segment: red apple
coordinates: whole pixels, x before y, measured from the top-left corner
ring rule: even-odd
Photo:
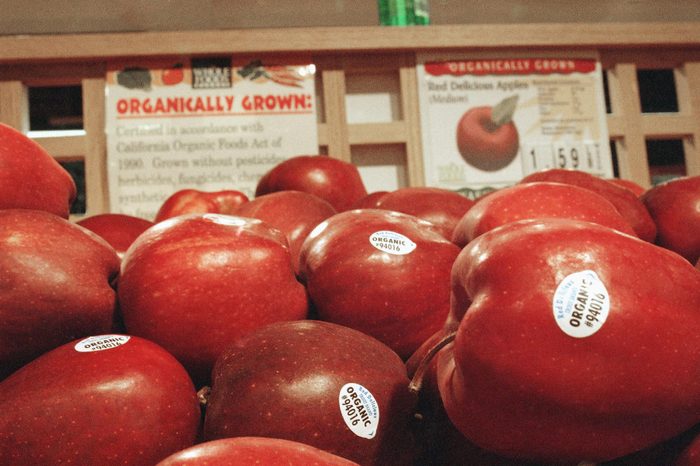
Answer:
[[[0,383],[0,448],[2,464],[17,466],[71,464],[97,465],[102,464],[125,464],[151,466],[168,455],[194,444],[200,420],[198,401],[192,382],[183,367],[167,352],[149,341],[126,335],[100,335],[68,343],[39,357]]]
[[[368,194],[356,166],[350,163],[328,156],[314,155],[293,157],[278,164],[265,174],[259,181],[256,188],[255,197],[283,190],[294,190],[307,192],[315,195],[327,201],[339,212],[350,209],[362,198]]]
[[[646,190],[643,186],[631,180],[620,178],[611,178],[606,180],[621,187],[628,189],[634,193],[638,197],[642,195]]]
[[[359,466],[353,462],[314,447],[301,443],[282,439],[258,437],[237,437],[210,441],[193,446],[174,454],[160,462],[155,466],[247,466],[251,465],[264,466],[278,466],[283,464],[289,466]]]
[[[0,211],[0,379],[47,351],[79,337],[110,331],[115,311],[116,293],[111,284],[119,273],[119,258],[113,248],[97,235],[56,215],[38,210],[10,209]]]
[[[700,466],[700,426],[696,426],[696,428],[688,432],[690,438],[683,446],[683,447],[674,460],[673,466]]]
[[[320,319],[348,326],[373,336],[386,344],[404,358],[408,358],[425,340],[442,327],[449,309],[449,281],[452,264],[460,249],[443,237],[434,225],[411,215],[386,210],[364,209],[339,213],[323,222],[310,234],[302,247],[300,262],[300,276],[305,283],[311,300]]]
[[[454,264],[452,280],[452,315],[460,321],[454,342],[440,353],[438,360],[438,385],[445,408],[454,425],[469,439],[481,447],[509,457],[554,461],[602,461],[620,457],[668,439],[700,422],[700,275],[689,263],[676,254],[652,244],[593,223],[558,219],[517,221],[484,233],[464,248]]]
[[[319,223],[336,213],[335,209],[326,201],[314,195],[299,191],[280,191],[258,197],[240,206],[234,211],[235,215],[260,219],[271,226],[281,230],[286,236],[289,246],[294,269],[297,273],[299,266],[299,257],[301,246],[306,237]]]
[[[155,219],[156,223],[175,216],[193,213],[209,213],[230,214],[240,205],[249,201],[248,197],[242,192],[235,190],[225,190],[210,192],[193,189],[183,189],[177,191],[168,197],[161,206],[156,214]]]
[[[635,232],[627,221],[607,199],[590,190],[573,185],[550,182],[531,182],[500,189],[480,199],[476,203],[460,220],[452,238],[455,244],[463,247],[470,241],[482,234],[504,224],[528,218],[567,218],[577,220],[588,221],[610,227],[631,235],[636,236]]]
[[[69,173],[50,155],[37,143],[22,133],[7,125],[0,123],[0,209],[33,209],[46,211],[67,219],[70,213],[70,207],[76,197],[77,192],[75,182]]]
[[[113,247],[121,258],[128,248],[139,235],[155,223],[138,217],[129,215],[114,213],[106,213],[89,216],[76,222],[79,225],[95,233],[104,239]]]
[[[282,233],[255,219],[215,214],[192,214],[175,217],[157,224],[139,236],[123,258],[118,290],[120,305],[127,331],[154,341],[175,355],[186,367],[198,385],[207,383],[215,360],[231,341],[267,323],[306,318],[308,309],[306,291],[295,277],[286,240]]]
[[[408,389],[409,382],[403,362],[393,351],[373,338],[352,329],[326,322],[307,320],[271,324],[234,341],[217,361],[213,374],[213,383],[207,404],[204,426],[204,440],[243,436],[259,436],[285,439],[307,444],[364,465],[405,465],[413,463],[413,441],[410,431],[415,399]]]
[[[519,137],[517,128],[510,118],[503,121],[494,121],[493,106],[480,106],[469,109],[459,120],[456,131],[456,142],[459,153],[468,164],[482,170],[489,171],[494,171],[504,168],[512,162],[517,154],[519,147]]]
[[[474,201],[456,192],[445,189],[432,187],[404,187],[386,194],[377,203],[377,208],[397,211],[416,216],[435,225],[444,237],[448,239],[452,238],[454,228],[467,211],[474,205]]]
[[[522,179],[521,183],[540,181],[556,182],[575,185],[591,190],[608,199],[628,221],[636,233],[638,237],[646,241],[653,242],[656,236],[656,226],[647,209],[637,196],[628,189],[616,185],[606,180],[581,171],[562,169],[549,169],[530,174]]]
[[[352,207],[352,209],[357,209],[378,208],[378,203],[384,195],[388,194],[388,191],[375,191],[368,194],[357,201]]]
[[[641,198],[642,201],[650,213],[657,227],[657,234],[656,243],[681,255],[694,264],[700,259],[700,176],[691,176],[673,179],[650,188]]]

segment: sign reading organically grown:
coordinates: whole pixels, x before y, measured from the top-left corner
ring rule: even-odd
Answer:
[[[107,156],[110,211],[152,219],[163,201],[177,190],[188,188],[210,191],[229,189],[239,190],[252,198],[258,179],[276,164],[292,156],[318,153],[317,121],[314,88],[315,67],[311,64],[291,65],[273,65],[255,60],[233,65],[231,58],[192,59],[160,63],[114,64],[107,73],[106,110]]]
[[[471,197],[518,182],[521,178],[533,172],[549,168],[575,169],[606,177],[614,176],[608,137],[601,65],[595,58],[550,56],[464,58],[445,60],[427,56],[421,58],[417,66],[426,184],[460,191]]]

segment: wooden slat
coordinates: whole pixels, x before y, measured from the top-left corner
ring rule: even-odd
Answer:
[[[405,123],[406,135],[406,149],[408,180],[410,186],[423,186],[425,183],[425,177],[423,159],[423,153],[421,133],[421,127],[417,76],[415,70],[415,57],[400,68],[401,99],[403,118]]]
[[[690,132],[689,130],[690,137],[684,139],[684,150],[685,156],[686,174],[692,176],[700,175],[700,61],[687,62],[682,68],[675,70],[675,76],[679,106],[679,111],[687,116],[693,122]]]
[[[351,163],[351,155],[349,139],[349,133],[346,115],[345,94],[345,77],[344,70],[340,69],[322,70],[322,78],[325,109],[325,120],[327,128],[327,139],[328,155]]]
[[[86,216],[109,211],[108,179],[107,174],[104,95],[106,83],[104,78],[89,78],[82,81],[84,128],[86,132],[85,155],[86,201]]]
[[[28,100],[26,86],[20,81],[7,81],[5,82],[0,82],[0,122],[4,123],[23,132],[27,132],[29,128],[28,107]]]
[[[404,122],[400,121],[386,123],[356,124],[348,124],[348,135],[350,145],[377,144],[406,143],[406,126]]]
[[[86,136],[74,135],[76,136],[32,136],[32,139],[40,144],[47,152],[60,161],[67,161],[83,159],[85,153],[86,143]]]

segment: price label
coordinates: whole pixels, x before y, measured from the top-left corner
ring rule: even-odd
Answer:
[[[523,145],[522,168],[525,175],[538,171],[554,168],[578,170],[600,176],[604,175],[601,157],[600,143],[595,142],[565,143]]]

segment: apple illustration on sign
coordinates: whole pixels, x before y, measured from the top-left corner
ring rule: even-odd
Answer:
[[[154,221],[157,223],[164,220],[180,215],[195,213],[207,213],[230,214],[239,206],[245,203],[249,200],[245,194],[237,190],[203,191],[195,189],[183,189],[177,191],[168,197],[163,203],[156,214]]]
[[[588,221],[606,226],[631,235],[637,236],[628,222],[608,200],[594,192],[574,185],[550,182],[528,182],[500,189],[478,200],[475,204],[460,220],[455,230],[452,240],[459,246],[463,247],[476,237],[501,225],[524,219],[561,218]]]
[[[679,434],[700,422],[700,274],[682,257],[656,245],[597,224],[567,219],[523,220],[503,225],[476,238],[463,249],[452,268],[452,314],[458,323],[454,342],[439,353],[437,372],[439,391],[450,420],[468,439],[483,448],[505,456],[550,462],[583,461],[600,462],[617,458],[648,447]]]
[[[700,176],[687,176],[670,180],[652,187],[640,198],[649,211],[657,227],[657,234],[656,243],[681,255],[694,264],[700,259]]]
[[[255,437],[237,437],[209,441],[198,444],[178,452],[160,462],[155,466],[247,466],[251,465],[264,466],[310,466],[360,466],[356,463],[325,451],[299,442],[275,438]]]
[[[130,215],[115,213],[104,213],[90,216],[77,221],[77,224],[95,233],[104,239],[113,247],[121,258],[128,248],[139,235],[155,224],[151,221]]]
[[[33,209],[46,211],[67,219],[70,213],[70,207],[77,195],[77,188],[72,177],[44,148],[21,132],[5,124],[0,123],[0,209]]]
[[[208,383],[212,367],[218,356],[234,339],[272,321],[306,319],[308,310],[306,289],[296,280],[286,239],[283,233],[256,219],[217,214],[192,214],[178,216],[156,224],[137,238],[123,258],[118,289],[119,303],[127,332],[150,339],[175,355],[188,370],[198,386]]]
[[[408,389],[409,382],[403,361],[389,348],[372,337],[347,327],[320,321],[303,320],[292,322],[279,322],[268,325],[235,340],[217,361],[213,371],[211,391],[208,395],[204,425],[204,440],[244,436],[255,436],[279,438],[305,443],[364,465],[411,465],[414,457],[411,429],[416,398]]]
[[[31,362],[0,383],[0,391],[4,394],[0,400],[0,463],[15,466],[70,464],[98,465],[103,464],[123,464],[151,466],[169,455],[192,445],[195,441],[200,421],[200,411],[194,386],[183,367],[164,349],[144,339],[122,334],[105,334],[74,341],[61,346]]]
[[[464,113],[459,120],[456,130],[456,142],[458,150],[463,159],[470,165],[483,171],[496,171],[506,167],[514,160],[519,148],[519,136],[517,128],[512,120],[517,105],[518,95],[514,95],[504,99],[494,106],[480,106],[471,108]]]
[[[112,284],[119,272],[119,256],[106,241],[90,231],[56,215],[38,210],[8,209],[0,211],[0,379],[45,352],[76,338],[111,331],[116,305],[116,294]]]
[[[302,247],[300,259],[300,279],[306,284],[309,295],[319,319],[347,326],[371,335],[386,344],[404,358],[408,358],[425,340],[442,327],[449,310],[449,283],[452,264],[460,249],[443,236],[433,224],[408,214],[378,209],[357,209],[336,214],[320,224],[307,238]]]

